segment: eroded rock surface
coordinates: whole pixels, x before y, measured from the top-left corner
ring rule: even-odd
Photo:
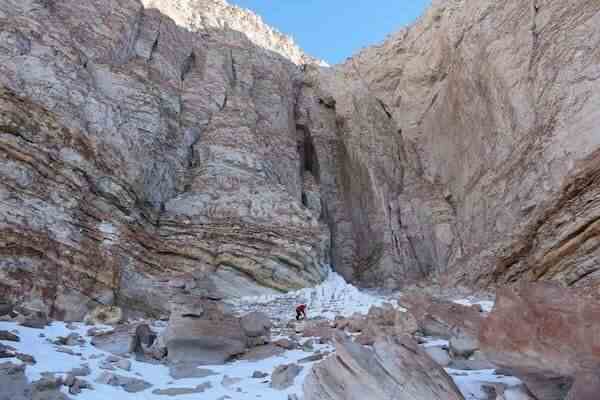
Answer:
[[[581,394],[582,399],[589,395],[589,388],[597,387],[597,381],[592,378],[600,364],[600,354],[598,348],[598,332],[600,321],[600,303],[595,299],[578,294],[576,290],[562,288],[555,284],[545,283],[525,284],[516,289],[503,289],[498,292],[496,304],[493,311],[483,324],[480,334],[481,346],[487,358],[495,364],[507,369],[524,381],[533,394],[540,399],[564,399],[574,381],[574,391]],[[573,393],[570,398],[579,398]]]
[[[81,320],[87,311],[101,304],[117,303],[126,309],[158,314],[163,313],[171,295],[181,289],[172,283],[173,276],[182,275],[186,286],[195,274],[208,273],[208,287],[189,285],[183,289],[196,293],[223,296],[270,293],[313,285],[322,280],[329,247],[329,229],[301,202],[303,181],[294,110],[300,79],[300,68],[282,57],[252,44],[243,34],[226,29],[191,32],[155,9],[145,9],[138,0],[125,0],[107,9],[102,1],[6,2],[0,5],[0,209],[1,221],[0,296],[20,301],[41,298],[54,318]]]
[[[464,399],[451,379],[410,337],[382,338],[376,342],[372,350],[355,343],[348,338],[338,337],[336,339],[336,353],[313,367],[304,383],[304,399],[309,400],[349,400],[369,398],[375,400],[383,399],[390,400],[417,400],[424,399],[455,400]]]
[[[19,302],[42,300],[50,317],[78,321],[98,305],[119,305],[126,315],[134,311],[161,316],[171,298],[182,293],[216,298],[268,294],[314,285],[322,281],[328,262],[348,280],[366,286],[396,288],[432,277],[449,286],[458,283],[485,287],[525,280],[555,280],[564,285],[594,287],[598,284],[600,177],[599,92],[600,4],[592,0],[566,0],[449,2],[437,0],[418,22],[334,68],[321,68],[258,18],[220,0],[201,1],[123,0],[108,7],[100,0],[45,2],[26,0],[0,3],[0,297]]]
[[[402,223],[424,269],[438,272],[443,281],[485,285],[523,280],[553,280],[571,286],[594,286],[599,283],[597,226],[600,213],[598,183],[600,137],[598,130],[600,115],[597,105],[600,100],[598,62],[600,54],[600,5],[597,1],[579,0],[496,1],[458,2],[437,0],[417,23],[394,34],[381,45],[369,47],[338,67],[352,79],[363,81],[386,108],[402,130],[404,145],[417,180],[403,192]]]

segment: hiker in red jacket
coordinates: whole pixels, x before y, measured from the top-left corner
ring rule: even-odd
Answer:
[[[306,305],[302,304],[296,308],[296,320],[305,319],[306,319]]]

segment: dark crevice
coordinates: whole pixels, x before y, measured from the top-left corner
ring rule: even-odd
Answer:
[[[161,33],[162,19],[159,23],[158,31],[155,39],[151,48],[150,53],[148,60],[148,63],[152,62],[154,57],[154,55],[158,47],[159,42]]]
[[[224,99],[222,104],[219,106],[219,110],[221,111],[225,109],[227,105],[228,101],[228,95],[229,94],[225,93]]]
[[[233,54],[233,50],[231,50],[230,53],[231,70],[232,76],[232,86],[235,86],[237,83],[238,78],[237,73],[236,65],[235,60]]]
[[[539,34],[537,31],[537,19],[539,12],[540,8],[536,0],[532,0],[532,7],[533,13],[531,29],[532,39],[532,48],[530,60],[529,65],[530,79],[534,80],[533,79],[532,72],[535,62],[537,55],[539,44]]]
[[[379,103],[383,110],[385,112],[389,119],[391,119],[393,118],[392,115],[387,106],[381,99],[377,98],[377,102]]]
[[[182,82],[185,81],[186,77],[191,71],[194,67],[196,62],[196,57],[194,52],[192,51],[188,57],[187,57],[182,66],[181,76],[180,77]]]
[[[302,193],[301,197],[301,201],[304,206],[307,207],[308,205],[308,203],[306,193]]]
[[[302,140],[298,146],[298,151],[300,158],[300,174],[302,178],[307,171],[312,174],[317,184],[320,182],[320,177],[318,157],[315,148],[311,135],[307,128],[301,125],[297,125],[298,131],[303,135]]]

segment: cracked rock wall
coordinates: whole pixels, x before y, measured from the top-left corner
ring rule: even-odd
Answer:
[[[18,301],[43,302],[57,318],[80,318],[86,309],[100,303],[118,303],[129,309],[155,313],[163,313],[173,292],[182,290],[197,295],[230,296],[266,293],[314,285],[322,280],[329,253],[329,231],[314,212],[302,205],[303,182],[295,118],[295,105],[301,79],[299,67],[279,55],[253,45],[243,34],[229,30],[189,31],[155,9],[145,9],[139,1],[65,1],[0,1],[0,295]]]
[[[600,142],[600,3],[594,0],[573,0],[487,1],[435,1],[432,7],[416,24],[393,35],[383,44],[369,48],[347,61],[341,69],[364,81],[374,95],[384,102],[403,132],[406,148],[413,149],[417,156],[413,165],[428,182],[439,187],[454,210],[457,230],[460,235],[447,267],[440,275],[441,281],[483,285],[510,283],[521,280],[555,280],[567,285],[598,287],[600,280],[598,223],[600,191],[597,180]]]
[[[314,285],[323,279],[323,264],[331,263],[344,277],[362,286],[396,288],[432,277],[442,283],[487,286],[524,280],[552,279],[573,286],[599,287],[600,150],[600,4],[595,0],[476,1],[437,1],[417,23],[390,36],[382,45],[370,47],[335,68],[321,68],[255,18],[221,2],[170,2],[126,0],[0,0],[0,296],[19,301],[42,303],[58,318],[77,319],[96,304],[117,303],[132,311],[159,314],[165,312],[169,299],[178,294],[223,297],[270,293]],[[248,34],[228,29],[225,19]]]

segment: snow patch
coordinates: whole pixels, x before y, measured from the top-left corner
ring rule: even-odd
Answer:
[[[89,376],[81,378],[93,384],[94,390],[83,389],[82,393],[73,398],[80,400],[103,400],[110,399],[133,400],[164,400],[171,397],[152,394],[154,389],[193,387],[209,381],[212,387],[201,394],[193,394],[177,396],[180,400],[205,399],[216,399],[222,396],[228,396],[233,400],[255,400],[259,397],[263,400],[287,400],[289,394],[301,395],[304,380],[314,362],[302,364],[303,370],[295,380],[294,385],[286,390],[280,391],[270,388],[270,376],[264,379],[252,379],[252,373],[257,370],[271,374],[278,365],[295,363],[311,354],[300,350],[288,351],[281,355],[258,361],[236,361],[225,365],[205,366],[200,367],[211,370],[217,374],[204,378],[195,378],[175,380],[170,376],[168,366],[138,362],[131,357],[131,372],[119,369],[113,372],[119,375],[142,379],[152,384],[151,388],[138,393],[127,393],[121,388],[93,382],[106,370],[99,368],[100,364],[110,354],[91,345],[89,337],[85,335],[90,326],[75,324],[76,330],[69,330],[64,323],[56,322],[43,330],[23,327],[11,322],[0,322],[0,330],[17,331],[21,342],[1,342],[15,347],[20,352],[34,356],[37,363],[26,368],[26,376],[31,381],[40,379],[43,372],[51,372],[63,375],[87,362],[93,373]],[[73,332],[79,333],[85,340],[84,345],[68,347],[82,356],[71,355],[55,351],[57,346],[46,340],[68,335]],[[220,384],[224,375],[235,378],[242,378],[241,382],[227,389]],[[315,344],[314,349],[323,351],[333,350],[332,346]],[[2,360],[22,364],[16,358]],[[237,388],[243,390],[238,393]]]
[[[484,300],[477,300],[475,297],[471,296],[464,299],[461,299],[453,300],[454,303],[463,305],[465,306],[480,305],[483,311],[486,312],[491,312],[494,306],[494,301]]]
[[[520,386],[523,382],[518,379],[513,377],[508,377],[496,374],[494,369],[471,371],[457,370],[449,368],[445,368],[446,371],[452,378],[465,398],[465,400],[486,400],[490,397],[483,390],[484,385],[492,383],[504,384],[508,387]]]
[[[285,294],[267,295],[241,298],[228,301],[236,310],[242,313],[246,311],[263,311],[273,318],[294,317],[289,315],[294,310],[296,305],[305,304],[310,318],[319,317],[333,319],[337,316],[349,317],[355,313],[366,314],[372,306],[380,306],[387,302],[402,311],[407,311],[398,306],[397,300],[363,292],[354,286],[346,282],[342,276],[334,272],[329,267],[326,279],[319,285],[313,288],[307,288]]]

